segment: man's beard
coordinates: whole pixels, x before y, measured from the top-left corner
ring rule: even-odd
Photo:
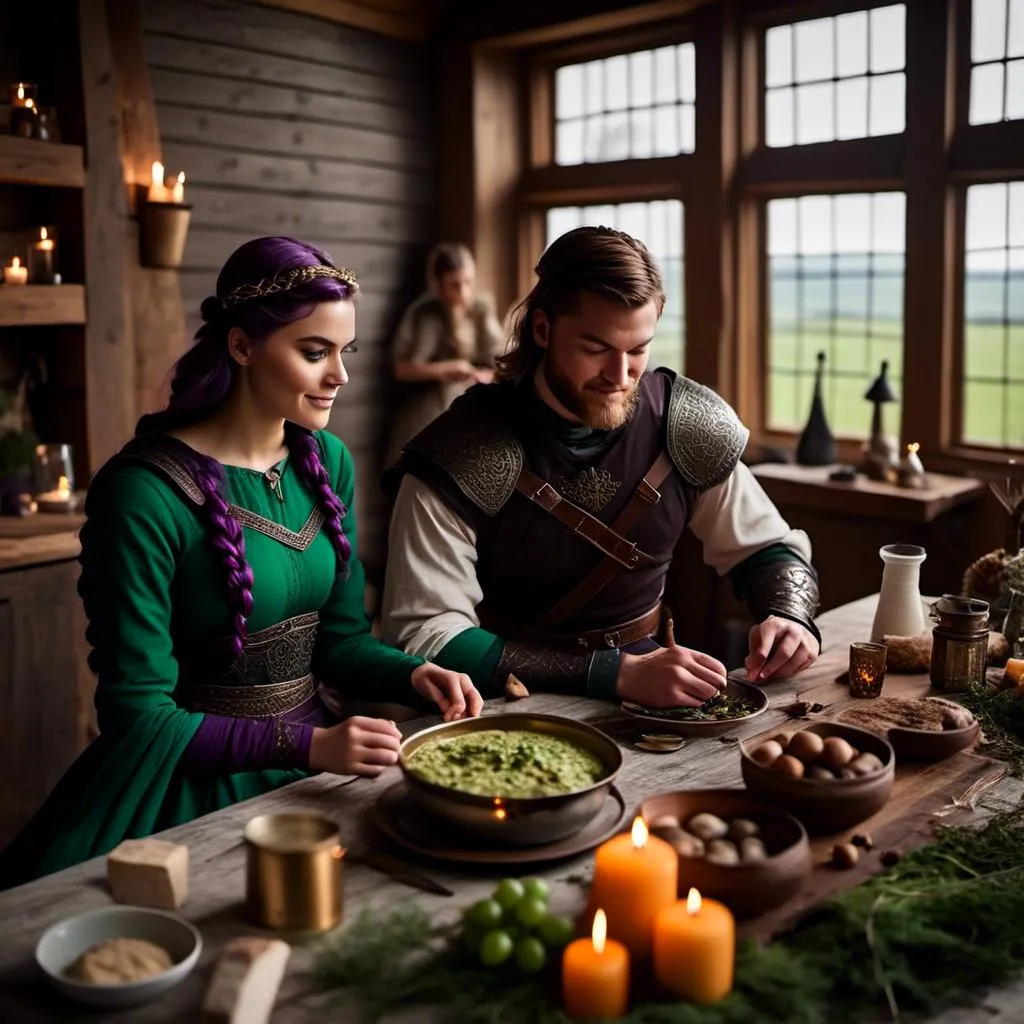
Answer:
[[[618,391],[619,401],[608,402],[608,396],[592,389],[577,387],[569,377],[560,371],[548,353],[542,364],[544,379],[552,393],[565,408],[578,417],[586,427],[593,429],[609,430],[619,428],[629,421],[634,413],[639,399],[638,381],[632,381],[628,393]]]

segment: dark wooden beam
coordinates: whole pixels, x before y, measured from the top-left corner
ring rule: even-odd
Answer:
[[[906,258],[904,304],[904,361],[901,440],[920,442],[925,454],[947,448],[952,438],[952,412],[955,367],[954,350],[955,333],[953,291],[963,286],[954,276],[962,236],[955,233],[955,198],[944,173],[954,129],[954,36],[955,0],[907,0],[907,109],[915,113],[908,118],[906,136]]]
[[[773,195],[798,194],[819,191],[837,192],[894,189],[902,186],[904,167],[904,136],[894,135],[778,148],[760,146],[747,157],[739,171],[738,181],[747,192]]]
[[[523,177],[521,188],[524,202],[528,205],[555,205],[565,202],[575,205],[583,203],[613,202],[625,199],[651,199],[680,197],[694,169],[695,155],[685,154],[680,156],[563,166],[553,164],[529,169]]]

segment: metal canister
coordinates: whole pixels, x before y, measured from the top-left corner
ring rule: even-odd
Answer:
[[[930,680],[934,688],[950,692],[966,691],[972,684],[983,685],[985,681],[989,633],[989,603],[981,600],[944,594],[932,607],[931,616],[937,623],[932,629],[933,639],[930,669]]]
[[[251,922],[261,927],[298,932],[320,932],[328,930],[340,923],[342,915],[342,869],[344,850],[341,846],[337,823],[315,814],[284,813],[260,816],[249,821],[244,831],[247,853],[246,876],[246,915]]]

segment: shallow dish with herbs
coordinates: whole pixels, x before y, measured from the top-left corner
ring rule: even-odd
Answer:
[[[742,680],[729,676],[724,691],[698,706],[662,709],[652,708],[630,702],[623,702],[621,706],[624,712],[638,719],[657,724],[660,729],[682,735],[701,736],[712,736],[726,732],[764,712],[769,707],[769,699],[763,690]]]

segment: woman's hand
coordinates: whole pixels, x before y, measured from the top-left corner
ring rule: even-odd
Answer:
[[[314,729],[309,754],[309,769],[315,772],[324,771],[344,775],[353,774],[375,777],[398,761],[401,733],[392,721],[361,716],[353,716],[332,727]]]
[[[482,697],[472,683],[468,675],[444,669],[434,663],[426,662],[415,669],[411,676],[412,686],[420,696],[437,703],[446,722],[460,719],[466,716],[476,717],[480,714],[483,704]]]
[[[445,379],[456,382],[475,381],[477,369],[468,359],[451,359],[438,364],[444,367],[443,375]]]

